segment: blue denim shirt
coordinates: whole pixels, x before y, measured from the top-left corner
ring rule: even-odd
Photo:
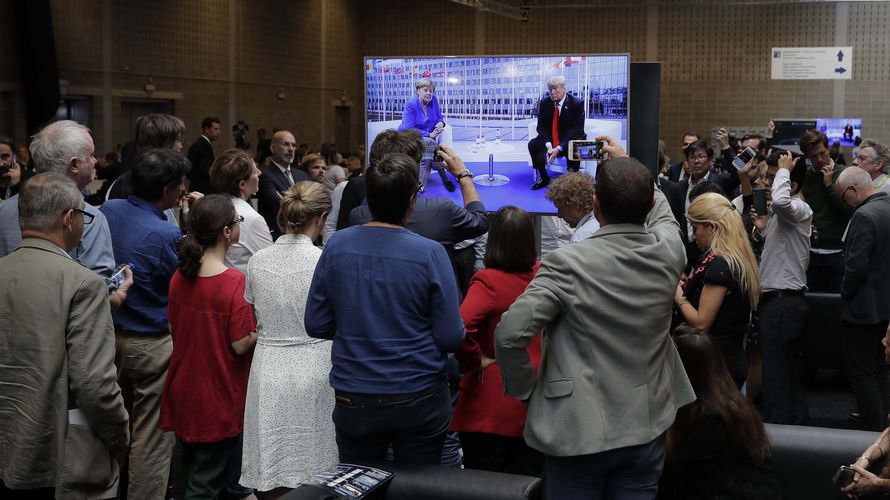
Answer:
[[[153,204],[134,196],[124,199],[107,200],[100,209],[108,221],[115,256],[118,263],[134,264],[134,281],[122,306],[113,312],[114,326],[133,332],[151,334],[161,333],[168,330],[167,312],[169,284],[179,262],[177,249],[182,238],[181,230],[167,221],[167,216]]]

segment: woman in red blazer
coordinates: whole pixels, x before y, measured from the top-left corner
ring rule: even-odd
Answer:
[[[502,315],[523,292],[538,268],[532,218],[528,213],[518,207],[508,206],[497,211],[490,225],[485,255],[486,268],[473,276],[465,299],[461,307],[461,315],[466,328],[466,341],[457,356],[463,376],[460,386],[460,393],[449,431],[459,432],[463,454],[463,463],[466,468],[530,475],[540,475],[543,467],[543,455],[527,446],[523,438],[523,433],[527,411],[526,405],[515,398],[504,395],[504,387],[494,351],[494,333]],[[541,359],[541,345],[539,336],[528,348],[534,368],[537,369]]]

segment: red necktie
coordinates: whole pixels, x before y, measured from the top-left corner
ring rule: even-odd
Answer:
[[[552,145],[554,149],[560,145],[558,133],[559,129],[559,106],[557,102],[555,105],[552,124]]]

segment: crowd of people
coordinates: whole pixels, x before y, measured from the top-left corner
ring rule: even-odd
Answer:
[[[464,163],[449,145],[437,142],[442,127],[432,81],[423,79],[409,105],[414,126],[381,132],[370,146],[368,168],[359,147],[345,158],[329,143],[315,153],[283,129],[259,141],[257,155],[236,148],[214,155],[222,121],[210,116],[201,123],[201,135],[183,155],[184,122],[173,116],[154,114],[137,119],[134,139],[107,157],[102,194],[86,192],[99,165],[89,129],[72,121],[55,121],[36,134],[24,149],[0,137],[4,198],[0,205],[0,402],[0,491],[6,499],[68,497],[156,499],[166,495],[174,446],[179,443],[186,498],[249,497],[256,491],[279,495],[336,463],[438,465],[542,476],[549,498],[724,498],[782,498],[770,468],[770,444],[763,423],[806,424],[807,400],[797,371],[809,291],[841,294],[845,368],[864,430],[883,430],[890,410],[890,372],[881,344],[890,349],[890,182],[890,148],[871,140],[862,140],[849,168],[832,161],[827,137],[816,129],[801,136],[800,154],[771,147],[769,137],[716,135],[717,151],[694,131],[683,135],[683,160],[671,166],[662,153],[660,176],[628,155],[613,138],[600,136],[606,156],[595,177],[574,170],[550,180],[543,144],[532,153],[560,222],[541,221],[540,248],[532,215],[511,205],[489,214]],[[845,490],[853,495],[890,486],[867,468],[890,448],[886,431],[852,464],[856,474]],[[432,168],[461,193],[461,204],[423,193]],[[564,82],[552,81],[551,101],[566,100]],[[739,162],[739,153],[750,146],[757,154]]]

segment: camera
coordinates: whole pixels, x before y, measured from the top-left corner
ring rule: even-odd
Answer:
[[[425,146],[422,158],[422,161],[428,161],[443,162],[444,160],[440,154],[439,155],[440,147],[437,145],[431,145],[429,146]]]
[[[569,140],[568,159],[572,161],[601,160],[605,159],[602,149],[604,144],[603,141],[577,140]]]

